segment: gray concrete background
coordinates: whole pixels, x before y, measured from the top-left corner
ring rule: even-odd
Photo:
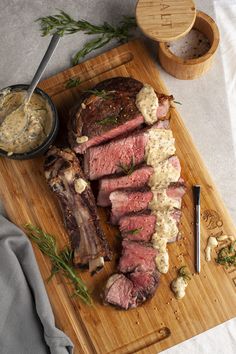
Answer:
[[[29,83],[48,45],[50,37],[40,37],[39,24],[34,21],[39,17],[57,13],[57,9],[63,9],[76,19],[82,18],[98,24],[107,21],[113,23],[118,23],[121,15],[134,15],[136,0],[69,0],[65,1],[61,0],[0,0],[0,32],[1,36],[0,57],[0,87],[5,87],[11,84],[20,83]],[[183,81],[177,80],[161,70],[157,64],[171,93],[175,96],[177,100],[183,103],[179,108],[186,125],[192,135],[195,142],[235,222],[236,222],[236,208],[235,204],[236,186],[236,160],[234,152],[232,132],[228,110],[222,62],[219,52],[215,64],[208,74],[198,80],[190,81]],[[63,37],[56,52],[43,77],[48,77],[70,66],[72,56],[90,37],[83,34],[76,34],[69,36]],[[214,17],[213,5],[212,1],[198,0],[196,6]],[[91,53],[87,58],[94,56],[116,45],[115,41],[105,47]],[[147,39],[151,55],[155,58],[156,47]]]

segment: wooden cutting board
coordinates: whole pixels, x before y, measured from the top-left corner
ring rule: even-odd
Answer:
[[[176,344],[236,316],[236,270],[226,270],[214,262],[206,263],[204,259],[204,250],[208,236],[225,233],[235,235],[235,229],[227,211],[206,169],[180,116],[175,108],[171,108],[171,126],[176,140],[177,154],[182,164],[182,174],[187,184],[188,190],[183,200],[183,215],[181,223],[182,240],[169,246],[170,260],[170,272],[161,278],[161,284],[153,299],[139,308],[127,311],[119,311],[112,307],[103,306],[100,299],[100,292],[107,278],[115,269],[116,255],[111,263],[107,263],[104,270],[92,277],[87,272],[81,275],[93,292],[94,306],[90,307],[83,304],[77,299],[70,297],[70,287],[64,279],[58,276],[48,283],[46,281],[50,273],[50,263],[35,247],[35,253],[55,315],[57,326],[67,333],[75,344],[75,353],[110,353],[114,354],[149,353],[153,354]],[[70,107],[76,102],[80,92],[107,78],[118,76],[130,76],[152,85],[156,91],[169,94],[159,75],[155,62],[150,58],[148,50],[139,40],[121,46],[43,81],[40,85],[52,98],[58,109],[61,123],[60,140],[66,134],[64,129]],[[0,197],[3,201],[10,219],[19,226],[30,222],[55,235],[61,247],[67,242],[67,236],[57,202],[45,182],[42,168],[43,158],[26,161],[15,161],[1,158],[0,163]],[[202,213],[201,217],[202,227],[202,270],[200,275],[194,274],[194,263],[193,204],[191,186],[196,183],[202,185]],[[179,302],[175,299],[169,287],[171,281],[176,275],[176,268],[186,264],[193,275],[187,290],[187,296]],[[114,251],[119,245],[118,231],[104,222],[103,226]],[[68,79],[77,76],[84,82],[77,88],[66,89],[65,85]],[[105,213],[101,209],[101,218],[105,221]]]

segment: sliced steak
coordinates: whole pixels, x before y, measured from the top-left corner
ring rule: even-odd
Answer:
[[[92,273],[98,268],[102,267],[104,263],[103,258],[110,259],[111,255],[108,245],[100,225],[95,200],[91,189],[89,185],[86,181],[78,160],[73,152],[68,149],[61,150],[53,146],[47,153],[44,166],[46,179],[51,189],[55,194],[61,207],[66,228],[70,237],[72,246],[74,250],[74,263],[80,266],[89,265]]]
[[[130,274],[129,277],[133,284],[133,289],[132,291],[134,298],[137,298],[136,302],[139,304],[143,303],[145,301],[153,296],[159,284],[160,276],[159,272],[157,271],[149,272],[151,271],[142,271],[138,270]]]
[[[144,162],[146,158],[146,147],[148,146],[149,134],[149,129],[145,129],[138,133],[112,141],[106,144],[89,148],[84,155],[84,170],[88,179],[93,180],[98,179],[104,176],[117,173],[122,173],[126,169],[136,166]],[[158,129],[165,129],[168,123],[159,121],[155,126],[155,129],[150,129],[152,131],[152,135],[157,135],[157,139],[159,138]],[[172,148],[173,142],[171,142],[171,154],[168,155],[168,150],[166,156],[167,157],[172,156],[174,151]]]
[[[90,180],[94,180],[103,177],[103,176],[121,172],[123,172],[124,168],[128,168],[131,166],[138,165],[144,161],[145,151],[145,146],[148,138],[145,134],[141,133],[108,143],[97,147],[93,147],[87,150],[84,156],[84,170],[86,175]]]
[[[115,274],[110,277],[107,282],[104,293],[104,303],[113,305],[122,309],[126,310],[130,308],[134,308],[141,304],[145,301],[153,296],[159,284],[160,275],[156,270],[152,272],[150,271],[145,271],[139,270],[126,275],[122,274]]]
[[[109,196],[112,192],[116,190],[127,189],[136,189],[141,188],[147,185],[150,177],[153,172],[153,168],[149,166],[144,166],[136,170],[132,173],[128,175],[119,177],[104,178],[99,181],[99,191],[97,200],[97,204],[104,207],[111,205],[110,201]]]
[[[109,197],[112,205],[111,222],[115,225],[118,223],[121,217],[131,213],[140,212],[149,209],[153,211],[165,209],[181,209],[182,197],[185,192],[185,186],[181,183],[177,182],[175,183],[171,183],[167,188],[163,188],[155,190],[147,191],[116,191],[111,193]]]
[[[132,281],[127,278],[124,274],[114,274],[107,281],[104,293],[104,303],[111,304],[126,310],[131,307],[136,307],[136,297],[133,293],[133,285]]]
[[[77,153],[84,153],[90,147],[100,144],[117,137],[125,133],[130,132],[143,125],[144,119],[137,107],[135,103],[137,94],[143,87],[142,83],[132,78],[122,77],[116,77],[102,82],[93,88],[93,91],[102,91],[103,95],[97,96],[91,92],[83,95],[71,113],[71,119],[69,125],[69,140],[72,147]],[[157,109],[157,119],[165,117],[169,109],[170,102],[174,97],[161,94],[157,94],[159,102],[159,106]],[[86,136],[88,140],[80,144],[80,136]]]
[[[122,240],[122,246],[123,248],[121,257],[119,261],[118,270],[123,273],[128,273],[132,272],[136,270],[145,271],[149,271],[153,272],[156,269],[155,258],[158,252],[156,249],[152,248],[151,244],[136,242],[128,240]]]
[[[142,241],[146,242],[150,241],[150,240],[152,236],[155,231],[156,221],[156,217],[155,215],[151,215],[141,214],[142,215],[123,216],[119,221],[119,228],[121,232],[122,237],[130,240],[137,241]]]
[[[112,224],[116,225],[121,217],[127,214],[134,212],[138,212],[147,209],[149,204],[151,201],[153,197],[153,193],[151,191],[143,192],[131,192],[119,191],[115,191],[110,194],[110,199],[112,206],[111,220]]]

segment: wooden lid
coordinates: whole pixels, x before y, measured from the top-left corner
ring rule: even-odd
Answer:
[[[196,9],[193,0],[151,0],[139,0],[137,4],[136,11],[136,17],[138,25],[144,34],[148,37],[156,41],[162,42],[175,40],[183,36],[190,31],[194,23],[196,16]]]

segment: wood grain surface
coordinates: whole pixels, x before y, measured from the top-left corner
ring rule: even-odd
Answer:
[[[156,41],[161,42],[171,41],[179,38],[183,36],[190,31],[192,27],[196,17],[196,10],[195,5],[193,0],[180,0],[176,1],[170,0],[139,0],[137,4],[136,11],[136,17],[138,25],[145,35],[150,38]]]
[[[227,320],[236,315],[236,271],[226,270],[214,262],[206,263],[204,259],[204,250],[208,236],[222,233],[235,234],[235,230],[227,211],[210,177],[176,108],[171,107],[171,126],[176,140],[177,154],[181,162],[183,176],[186,181],[188,189],[183,201],[183,215],[181,223],[182,241],[169,245],[170,263],[170,272],[161,276],[161,283],[153,299],[139,308],[125,312],[103,305],[100,298],[100,292],[108,276],[115,270],[116,256],[120,243],[117,229],[111,227],[106,222],[106,212],[100,209],[103,226],[115,255],[112,263],[107,263],[104,270],[92,277],[86,271],[81,275],[93,293],[94,306],[90,307],[83,304],[77,299],[70,297],[70,287],[64,279],[57,275],[51,282],[45,282],[50,273],[50,263],[35,247],[35,253],[55,315],[57,326],[66,332],[75,344],[75,353],[125,354],[138,353],[152,354],[174,345]],[[120,75],[129,76],[150,84],[159,92],[168,92],[158,73],[156,65],[151,59],[145,46],[140,41],[133,41],[56,75],[40,83],[40,87],[50,95],[57,106],[61,123],[61,129],[58,144],[66,136],[65,126],[71,106],[76,102],[81,90],[89,88],[104,79]],[[61,247],[68,242],[67,236],[57,202],[46,184],[43,173],[43,158],[26,161],[15,161],[1,158],[0,163],[0,196],[11,220],[21,227],[26,221],[36,224],[46,231],[55,235]],[[194,273],[193,197],[191,189],[193,184],[200,184],[202,188],[202,211],[201,220],[202,242],[202,270],[199,276]],[[170,290],[170,282],[176,275],[176,268],[186,264],[193,275],[187,290],[187,295],[183,300],[177,301]],[[78,88],[66,89],[65,85],[68,79],[77,76],[84,82]]]

